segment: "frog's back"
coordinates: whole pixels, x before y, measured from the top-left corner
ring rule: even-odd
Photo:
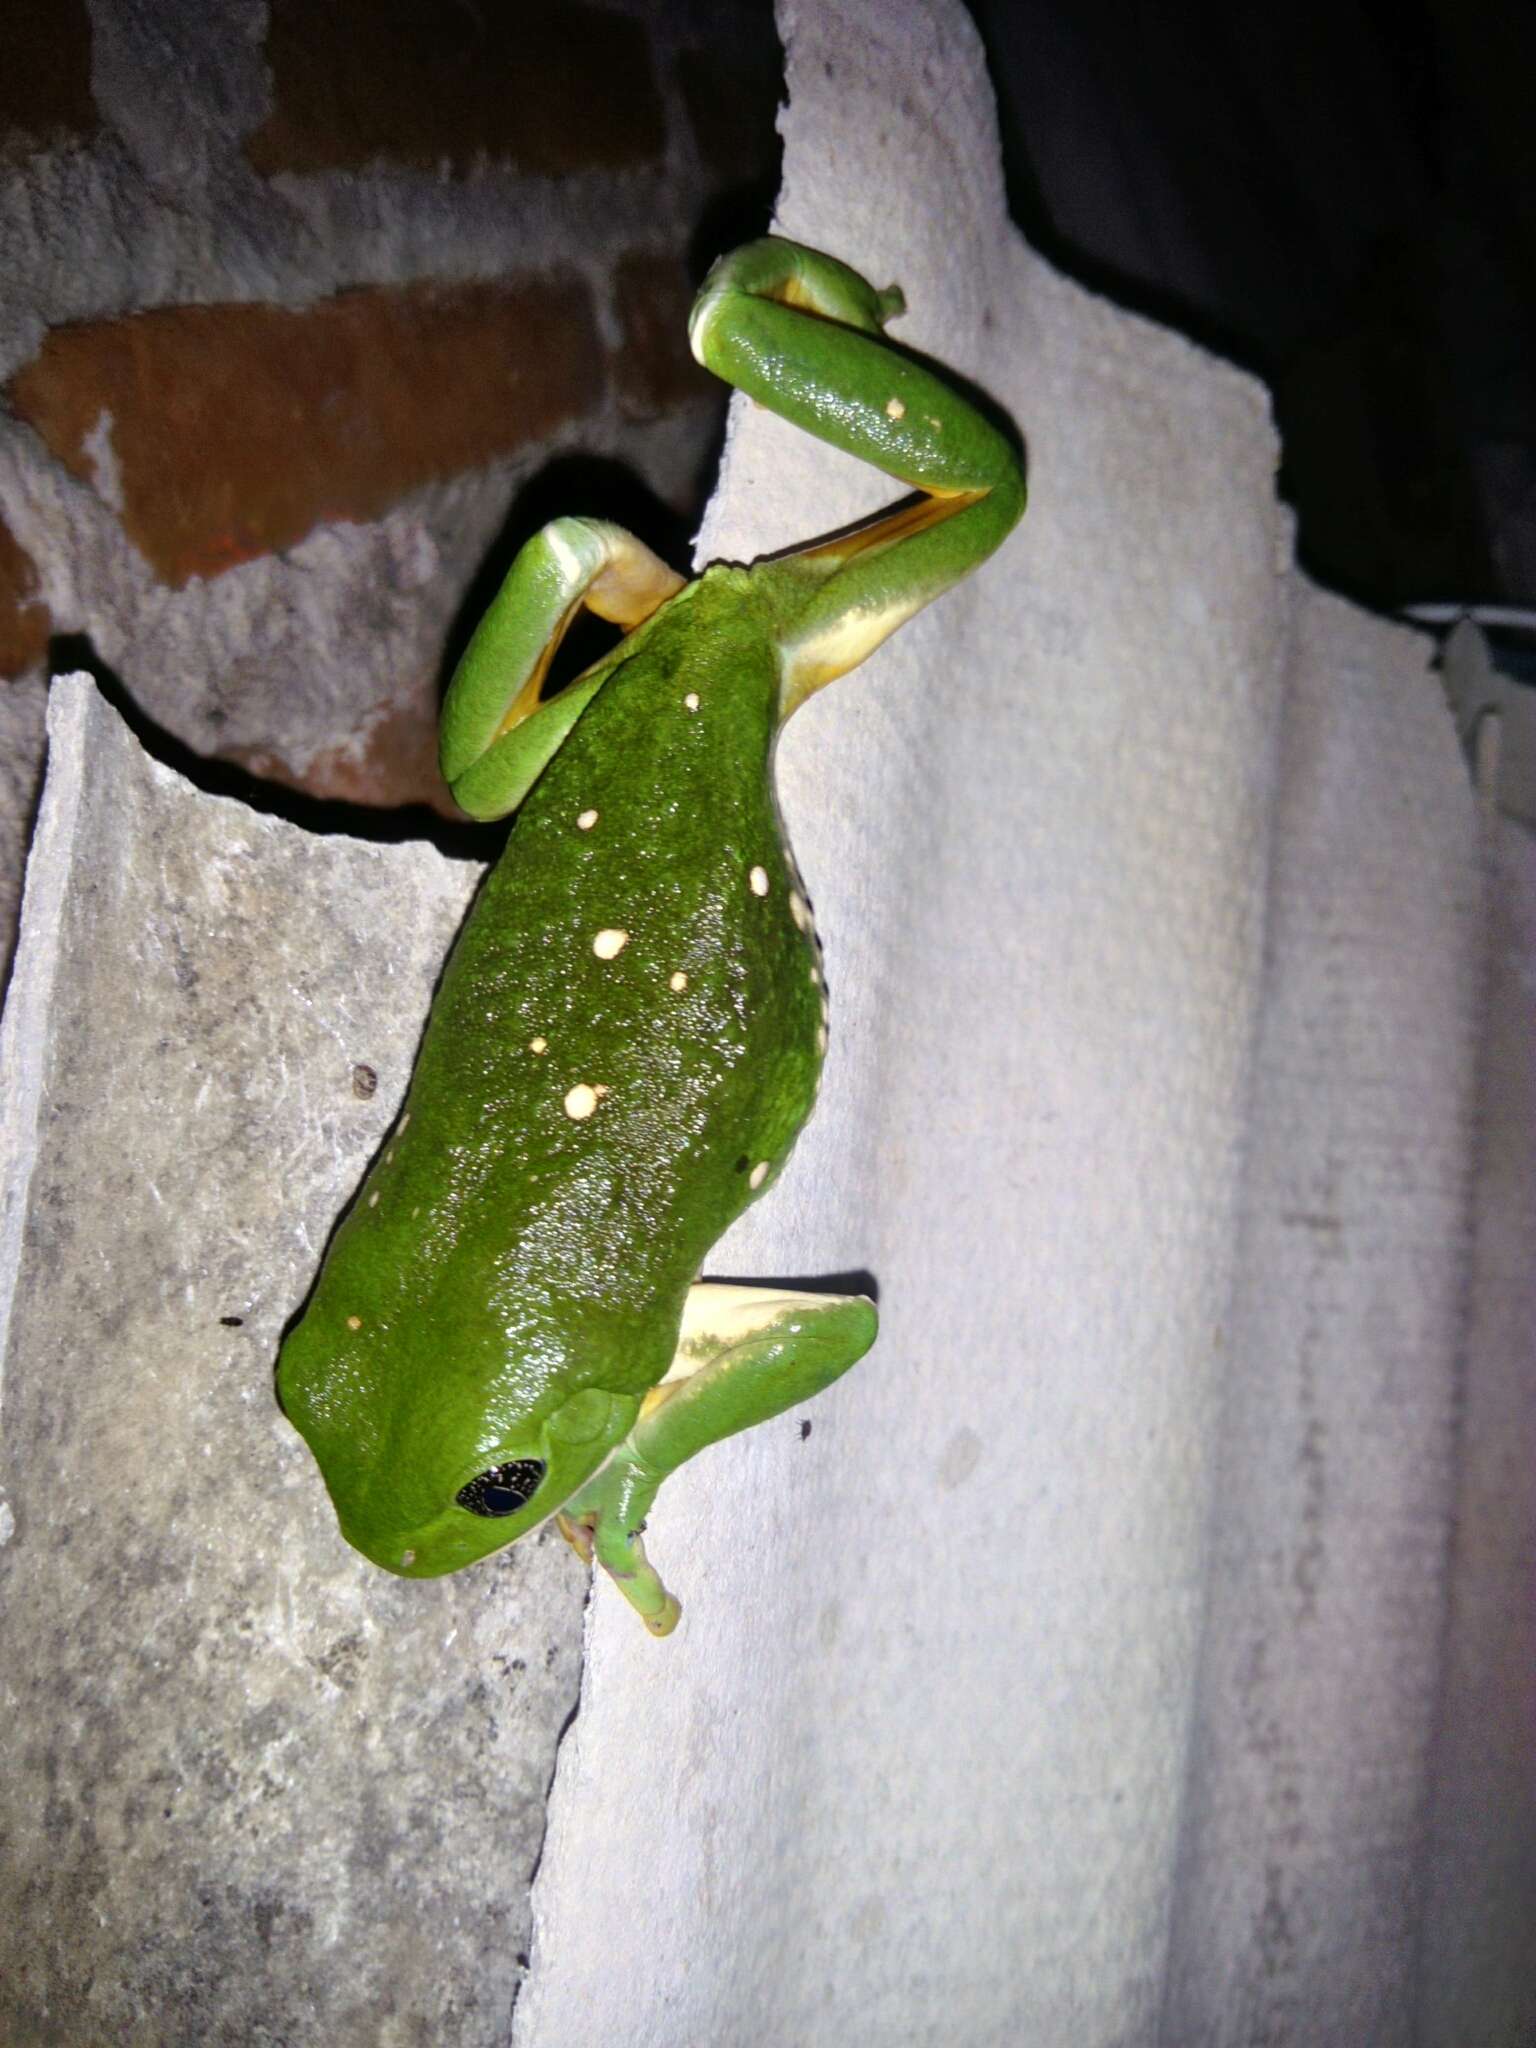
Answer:
[[[809,917],[781,836],[770,778],[779,675],[768,621],[754,610],[745,571],[711,570],[639,635],[530,792],[447,967],[400,1129],[337,1238],[331,1265],[362,1268],[379,1313],[489,1371],[534,1369],[540,1355],[563,1383],[651,1385],[668,1364],[684,1294],[714,1240],[780,1166],[811,1106],[825,1042],[825,1010]]]

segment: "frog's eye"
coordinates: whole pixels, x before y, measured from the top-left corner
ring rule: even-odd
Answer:
[[[544,1478],[546,1467],[541,1459],[521,1459],[505,1463],[479,1474],[460,1489],[455,1497],[457,1504],[469,1512],[486,1517],[502,1517],[518,1512],[533,1496]]]

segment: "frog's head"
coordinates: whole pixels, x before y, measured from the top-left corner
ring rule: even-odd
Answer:
[[[452,1572],[509,1544],[551,1516],[583,1486],[633,1425],[638,1401],[588,1386],[570,1395],[541,1418],[535,1416],[499,1440],[492,1450],[478,1449],[449,1468],[441,1455],[427,1461],[440,1477],[433,1489],[436,1498],[423,1517],[402,1522],[387,1516],[383,1528],[361,1502],[362,1513],[348,1514],[332,1489],[344,1536],[374,1562],[403,1576],[430,1577]]]
[[[464,1400],[465,1387],[450,1370],[415,1379],[383,1420],[378,1404],[347,1399],[370,1375],[349,1373],[311,1314],[298,1324],[284,1345],[278,1371],[279,1398],[287,1415],[309,1446],[320,1466],[346,1539],[376,1564],[398,1575],[431,1578],[462,1568],[517,1539],[556,1512],[593,1474],[634,1423],[639,1401],[586,1384],[568,1392],[569,1380],[556,1373],[541,1385],[522,1374]]]

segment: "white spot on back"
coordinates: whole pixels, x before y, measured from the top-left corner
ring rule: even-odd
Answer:
[[[809,911],[805,900],[797,889],[790,890],[789,903],[792,918],[798,929],[805,933],[809,926]]]
[[[688,978],[685,972],[678,970],[669,977],[669,986],[673,992],[682,992],[688,986]]]
[[[749,874],[749,884],[753,893],[760,897],[766,897],[769,891],[769,878],[765,869],[759,865],[754,865]]]
[[[590,808],[581,812],[576,819],[577,828],[583,832],[590,831],[599,819],[599,812],[594,808]]]
[[[683,701],[685,706],[690,712],[694,712],[699,708],[700,700],[698,693],[690,692],[685,695]]]
[[[529,1044],[529,1051],[536,1055],[542,1055],[547,1049],[547,1039],[540,1035],[534,1037]]]
[[[593,952],[599,959],[608,960],[614,959],[629,941],[629,932],[615,928],[605,928],[597,933],[593,941]]]
[[[885,408],[886,416],[893,420],[899,420],[905,416],[906,408],[898,396],[892,396],[887,402]]]
[[[362,1319],[354,1314],[346,1318],[346,1325],[349,1330],[355,1331],[360,1330],[362,1326]]]
[[[766,1178],[769,1170],[769,1161],[759,1161],[752,1169],[749,1175],[749,1187],[754,1190],[758,1189]]]
[[[595,1110],[598,1100],[596,1089],[585,1083],[578,1083],[569,1090],[564,1099],[563,1108],[566,1115],[574,1121],[581,1121],[591,1116]]]
[[[379,1191],[376,1189],[369,1194],[368,1203],[369,1208],[373,1208],[377,1206],[380,1198]]]

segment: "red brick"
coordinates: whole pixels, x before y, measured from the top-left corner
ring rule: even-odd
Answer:
[[[621,169],[657,161],[666,145],[664,117],[645,24],[578,0],[556,4],[444,5],[442,0],[271,0],[266,47],[273,83],[274,111],[246,143],[248,159],[264,175],[355,169],[377,162],[466,177],[483,158],[556,177],[591,168]]]
[[[45,657],[53,623],[47,606],[35,599],[39,581],[34,561],[4,523],[0,519],[0,677],[15,678]]]
[[[99,129],[100,119],[90,87],[91,27],[85,0],[7,0],[0,32],[0,154],[15,159],[62,140],[83,140]]]
[[[340,746],[316,757],[302,774],[293,770],[279,754],[263,749],[226,749],[221,753],[258,776],[319,797],[390,809],[421,803],[460,823],[463,819],[437,767],[437,692],[435,676],[424,679],[412,700],[393,707],[372,726],[360,757],[352,747]]]
[[[104,411],[110,415],[126,532],[164,581],[176,586],[294,543],[321,521],[371,521],[413,489],[518,452],[589,409],[602,395],[602,364],[589,295],[581,282],[523,278],[486,283],[370,289],[344,293],[299,312],[263,305],[192,306],[56,329],[6,388],[12,405],[72,473],[89,484],[96,476],[84,444]]]
[[[637,251],[621,259],[614,272],[615,303],[623,334],[621,350],[610,360],[611,377],[623,411],[633,419],[661,416],[677,406],[719,394],[723,403],[724,387],[694,360],[687,342],[687,322],[692,296],[682,263],[663,255]]]

